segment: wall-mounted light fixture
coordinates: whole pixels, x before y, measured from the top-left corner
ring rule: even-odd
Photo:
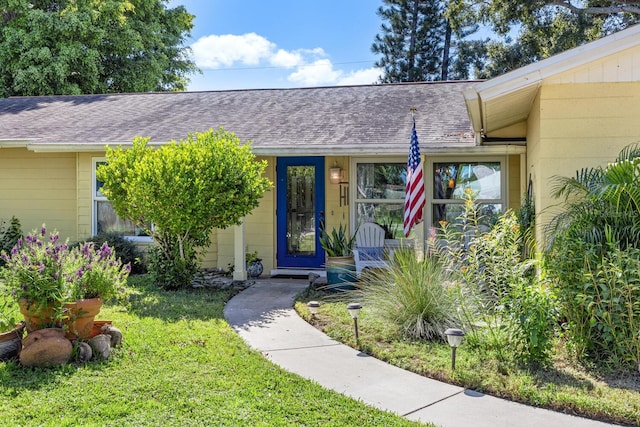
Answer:
[[[330,168],[329,171],[329,178],[331,183],[334,184],[338,184],[342,181],[343,175],[343,169],[338,166],[334,164],[334,167]]]

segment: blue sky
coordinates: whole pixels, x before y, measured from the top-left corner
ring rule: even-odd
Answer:
[[[192,37],[188,43],[193,51],[193,58],[204,74],[191,76],[189,91],[260,88],[274,88],[375,83],[381,72],[373,67],[377,57],[371,52],[371,46],[382,22],[375,12],[382,2],[373,0],[170,0],[169,7],[184,5],[189,12],[195,15]]]

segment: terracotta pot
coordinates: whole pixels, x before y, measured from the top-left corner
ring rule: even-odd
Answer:
[[[93,326],[89,334],[88,338],[92,338],[98,335],[103,333],[102,328],[106,325],[111,325],[113,321],[109,320],[94,320]]]
[[[65,307],[68,311],[69,318],[65,322],[68,327],[66,337],[70,339],[79,339],[83,340],[89,338],[94,324],[94,319],[99,313],[103,303],[100,298],[93,298],[87,299],[78,300],[73,303],[65,304]]]
[[[60,326],[58,325],[53,325],[54,310],[53,306],[37,307],[35,303],[27,301],[26,299],[20,299],[18,302],[21,314],[24,316],[26,324],[27,331],[30,332],[52,326]]]
[[[18,357],[22,346],[22,337],[25,326],[25,322],[20,322],[13,330],[2,333],[0,333],[0,361],[6,361]]]

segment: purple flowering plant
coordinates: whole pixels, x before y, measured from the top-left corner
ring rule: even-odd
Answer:
[[[94,242],[87,242],[71,250],[68,262],[69,268],[65,274],[69,282],[72,299],[100,298],[105,299],[117,296],[123,292],[126,284],[127,278],[131,270],[131,264],[123,265],[120,259],[116,259],[114,250],[105,242],[100,247],[96,247]]]
[[[95,248],[92,242],[70,249],[67,241],[61,242],[58,233],[54,231],[48,235],[44,224],[40,230],[35,230],[24,238],[19,240],[10,253],[2,253],[2,257],[6,264],[0,273],[4,285],[11,293],[15,300],[24,299],[37,310],[43,308],[52,306],[62,312],[63,304],[79,299],[100,297],[106,299],[118,295],[124,288],[130,269],[129,264],[123,266],[119,259],[115,259],[115,253],[106,243],[99,248]]]
[[[40,230],[35,230],[24,238],[19,240],[10,253],[2,253],[2,257],[6,264],[1,273],[3,282],[6,288],[16,300],[25,299],[37,309],[44,308],[48,306],[60,306],[68,298],[69,286],[64,277],[63,272],[68,251],[68,244],[60,241],[58,233],[50,233],[48,237],[44,224]]]

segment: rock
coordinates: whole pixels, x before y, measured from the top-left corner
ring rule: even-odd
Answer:
[[[91,360],[93,354],[91,346],[88,343],[84,342],[78,342],[77,345],[77,353],[76,360],[81,363],[87,362],[87,361]]]
[[[20,363],[25,366],[32,367],[46,367],[55,366],[68,363],[72,352],[72,345],[70,341],[64,337],[64,330],[57,328],[47,328],[30,332],[23,341],[23,347],[20,356]]]
[[[116,347],[120,345],[122,341],[122,332],[117,328],[111,325],[105,325],[102,329],[102,333],[110,336],[111,337],[110,341],[110,345],[112,348]]]
[[[89,344],[93,351],[95,357],[104,359],[108,359],[110,355],[111,345],[111,336],[104,334],[100,334],[90,339]]]

